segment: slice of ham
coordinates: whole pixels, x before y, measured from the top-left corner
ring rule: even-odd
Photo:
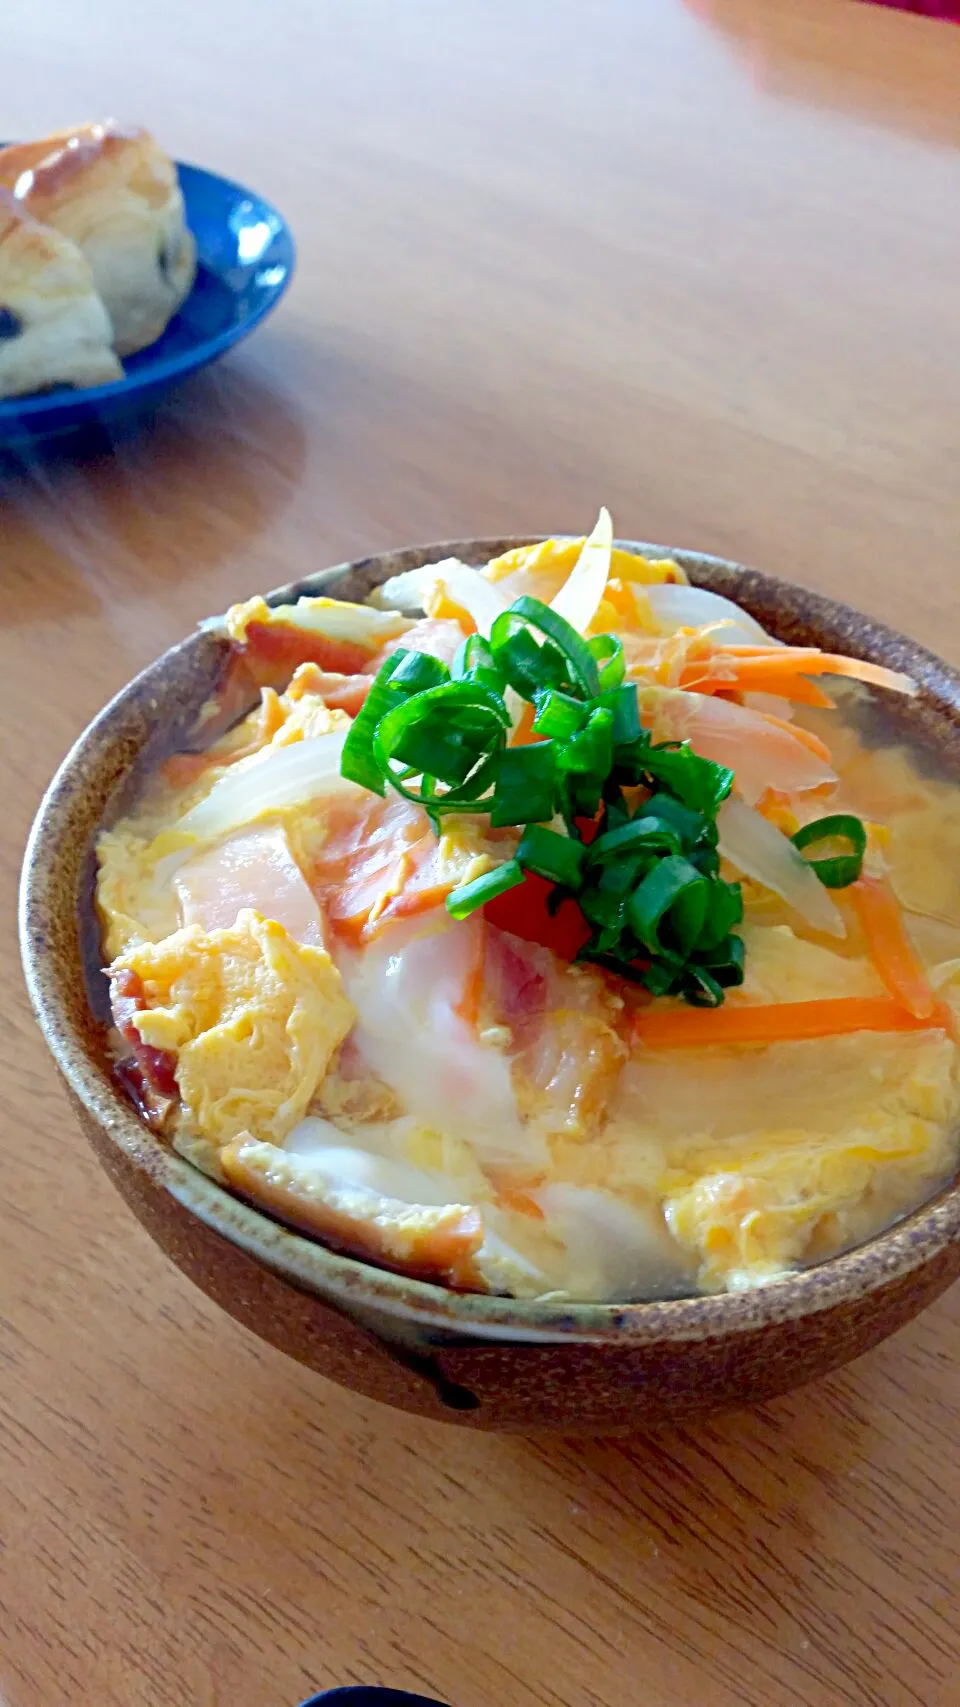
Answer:
[[[278,824],[242,830],[182,864],[173,878],[183,925],[198,924],[206,931],[232,927],[242,909],[249,908],[281,924],[300,944],[325,947],[321,911],[291,852],[284,830]]]
[[[116,1027],[129,1052],[118,1059],[114,1067],[115,1077],[135,1102],[150,1125],[158,1128],[179,1099],[175,1054],[143,1043],[133,1022],[135,1016],[147,1006],[140,976],[131,970],[123,969],[110,979],[110,1003]]]
[[[284,687],[298,666],[308,662],[317,664],[322,670],[350,675],[370,669],[370,649],[354,641],[293,625],[252,621],[246,627],[245,638],[239,650],[248,671],[259,686]]]
[[[622,1013],[602,974],[583,968],[571,968],[546,948],[488,925],[486,931],[483,1010],[486,1023],[505,1025],[510,1031],[513,1080],[522,1111],[546,1123],[550,1130],[592,1132],[602,1121],[628,1051],[617,1030]]]
[[[466,636],[465,632],[455,620],[447,618],[432,618],[426,617],[416,622],[404,633],[387,641],[380,651],[362,667],[371,674],[375,674],[385,660],[399,648],[409,651],[418,651],[439,659],[449,665]]]

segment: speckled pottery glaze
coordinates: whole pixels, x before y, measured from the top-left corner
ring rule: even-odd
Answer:
[[[837,1367],[875,1345],[931,1302],[960,1274],[960,1190],[956,1183],[868,1244],[817,1267],[746,1293],[620,1305],[537,1303],[461,1294],[385,1272],[305,1239],[234,1197],[174,1153],[143,1125],[111,1078],[105,1045],[106,996],[86,976],[98,937],[93,907],[93,839],[161,754],[184,742],[224,670],[226,644],[201,630],[160,658],[120,693],[81,736],[56,775],[40,807],[27,848],[21,895],[21,942],[27,985],[39,1021],[82,1127],[112,1180],[149,1233],[183,1272],[237,1320],[303,1364],[370,1397],[429,1417],[486,1429],[607,1433],[691,1418],[694,1414],[764,1400]],[[624,548],[678,559],[694,582],[735,599],[782,640],[849,652],[911,673],[921,686],[918,699],[890,707],[900,729],[956,774],[960,740],[960,675],[910,640],[828,599],[716,558],[622,541]],[[526,540],[499,539],[448,543],[385,553],[307,577],[269,595],[274,605],[317,592],[360,600],[388,576],[452,555],[477,564]]]

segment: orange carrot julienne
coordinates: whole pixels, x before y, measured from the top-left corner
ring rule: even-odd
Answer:
[[[536,743],[543,738],[533,733],[533,724],[537,714],[534,704],[525,704],[510,739],[510,745],[518,746]]]
[[[486,924],[481,914],[478,924],[477,937],[477,950],[474,962],[465,981],[464,992],[454,1011],[475,1031],[479,1022],[481,1002],[483,996],[486,942]]]
[[[498,1203],[500,1207],[526,1215],[533,1219],[544,1220],[545,1216],[542,1208],[530,1194],[522,1190],[505,1187],[498,1192]]]
[[[771,666],[769,670],[753,670],[747,679],[741,678],[740,692],[770,693],[799,704],[803,704],[814,708],[831,710],[835,709],[835,701],[812,679],[804,674],[796,673],[782,675]]]
[[[924,1019],[915,1015],[890,995],[765,1004],[738,1004],[728,1001],[718,1009],[703,1009],[687,1006],[660,1006],[657,1002],[637,1012],[634,1019],[634,1036],[649,1048],[696,1048],[717,1044],[758,1044],[815,1039],[861,1031],[904,1032],[940,1029],[953,1033],[953,1015],[946,1003],[938,1002]]]
[[[928,1019],[936,1005],[936,998],[925,969],[907,934],[901,910],[890,883],[884,878],[863,875],[848,890],[864,933],[872,962],[886,989],[918,1019]]]
[[[766,721],[781,730],[792,735],[813,753],[827,764],[831,763],[830,751],[824,742],[811,732],[794,724],[769,713],[762,713]]]
[[[772,660],[765,657],[745,660],[739,659],[730,660],[734,668],[722,672],[715,659],[686,664],[681,674],[680,684],[683,688],[707,694],[722,692],[764,692],[821,709],[834,709],[834,702],[811,678],[794,670],[787,672],[779,671]]]
[[[842,655],[822,652],[815,648],[791,647],[753,648],[744,646],[725,648],[715,656],[737,662],[737,676],[743,678],[757,671],[774,670],[782,678],[796,673],[809,676],[834,675],[858,680],[907,694],[917,691],[915,684],[909,676],[880,665]]]

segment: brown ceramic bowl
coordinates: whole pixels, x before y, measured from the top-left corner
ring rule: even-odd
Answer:
[[[114,1183],[153,1238],[189,1277],[235,1318],[306,1365],[366,1395],[431,1417],[486,1429],[610,1432],[766,1399],[834,1368],[876,1344],[938,1296],[960,1272],[960,1188],[953,1185],[887,1231],[848,1254],[748,1293],[620,1305],[538,1303],[456,1293],[380,1270],[305,1239],[232,1196],[167,1148],[143,1125],[110,1077],[105,1049],[105,993],[100,987],[92,896],[92,838],[142,772],[184,735],[219,677],[225,644],[203,630],[168,652],[120,693],[79,739],[56,776],[40,808],[27,849],[22,890],[22,949],[28,987],[38,1018],[83,1128]],[[694,581],[733,597],[782,639],[849,651],[911,673],[922,686],[918,699],[894,708],[905,730],[950,766],[960,723],[960,675],[912,642],[831,601],[717,559],[673,552]],[[452,554],[479,563],[521,541],[499,539],[404,550],[333,569],[273,593],[274,604],[321,590],[360,599],[387,576]]]

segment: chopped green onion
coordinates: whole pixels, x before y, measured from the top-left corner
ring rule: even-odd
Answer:
[[[620,861],[625,854],[640,850],[663,851],[675,854],[681,852],[682,840],[676,825],[664,818],[649,814],[642,817],[636,817],[625,824],[596,838],[589,848],[590,864],[604,864],[611,860]]]
[[[642,980],[648,990],[655,996],[663,996],[674,992],[682,972],[682,963],[679,967],[675,960],[663,957],[648,966],[644,972]]]
[[[488,641],[478,634],[472,634],[464,640],[458,649],[450,666],[450,678],[455,681],[471,679],[501,695],[506,685],[503,674],[496,664]]]
[[[555,831],[538,824],[528,824],[514,857],[523,867],[548,880],[573,888],[579,885],[588,850],[580,840],[561,835]]]
[[[668,924],[675,933],[680,947],[686,955],[694,945],[703,926],[708,906],[709,882],[681,856],[669,855],[659,861],[640,883],[627,904],[628,921],[638,940],[654,954],[671,945],[661,943],[659,931]]]
[[[615,690],[623,683],[625,674],[625,663],[622,643],[615,635],[605,634],[589,639],[587,645],[599,667],[598,672],[600,692]]]
[[[857,880],[861,873],[867,838],[866,830],[862,821],[854,814],[833,814],[801,827],[791,839],[799,851],[830,841],[846,842],[852,851],[848,854],[836,854],[807,860],[824,886],[834,889],[846,887]]]
[[[446,676],[446,667],[423,654],[400,648],[387,658],[374,679],[364,704],[347,734],[341,760],[341,775],[382,796],[385,791],[385,767],[378,762],[374,750],[374,739],[383,717],[407,697],[417,691],[417,682],[429,687]],[[438,668],[443,676],[435,676]]]
[[[562,652],[551,644],[540,644],[526,624],[510,629],[507,620],[510,616],[509,610],[496,619],[491,632],[494,664],[511,687],[522,697],[532,702],[539,691],[566,686],[568,673]],[[498,624],[504,625],[499,631]]]
[[[588,711],[584,703],[556,689],[537,693],[534,703],[536,707],[536,715],[533,725],[533,732],[544,737],[560,739],[566,739],[577,733],[587,721]]]
[[[641,724],[636,687],[626,681],[622,643],[613,635],[584,640],[556,610],[524,597],[495,619],[489,640],[475,634],[462,641],[450,668],[428,655],[397,649],[380,670],[345,742],[342,773],[383,796],[387,784],[425,810],[439,834],[445,812],[484,813],[491,827],[523,826],[515,857],[449,896],[446,907],[461,919],[533,874],[549,883],[547,910],[556,913],[568,898],[574,900],[592,933],[578,957],[644,984],[650,992],[715,1006],[743,978],[744,942],[732,932],[743,916],[740,886],[721,880],[716,814],[732,783],[734,773],[695,754],[687,743],[654,743]],[[837,816],[799,833],[798,846],[842,836],[853,852],[811,861],[824,882],[851,881],[862,857],[860,820]],[[507,686],[534,706],[534,743],[508,746],[515,717],[506,705]],[[567,826],[567,836],[549,826],[558,814]],[[598,826],[589,843],[584,819]]]
[[[598,702],[613,713],[613,740],[616,747],[634,742],[643,737],[642,727],[640,721],[636,685],[624,682],[621,686],[601,692]]]
[[[697,962],[698,966],[708,969],[715,980],[725,987],[742,984],[744,975],[745,949],[743,938],[731,933],[724,942],[711,951],[698,953]]]
[[[525,691],[514,679],[505,656],[510,647],[509,663],[514,669],[521,659],[530,687],[570,687],[578,688],[585,698],[595,698],[600,687],[597,665],[588,645],[565,619],[535,598],[521,597],[495,619],[491,631],[491,645],[495,661],[500,664],[519,693]],[[545,652],[550,662],[539,674],[529,644],[536,647],[542,657]],[[555,679],[553,659],[559,656],[562,662],[566,681]],[[531,628],[538,630],[552,646],[538,645],[530,632]],[[517,645],[521,633],[527,641],[521,653]]]
[[[671,826],[679,838],[685,851],[696,846],[707,828],[707,821],[702,813],[692,809],[662,790],[658,790],[639,806],[634,816],[634,822],[648,818],[655,818]]]
[[[731,943],[741,940],[728,935],[736,925],[742,921],[743,913],[742,889],[740,883],[729,883],[718,879],[711,884],[709,904],[706,917],[697,942],[698,958],[706,964],[713,964],[707,957],[710,953],[717,952],[727,938]],[[697,869],[703,871],[697,855],[690,862],[697,861]]]
[[[598,707],[590,715],[583,729],[568,740],[559,750],[558,765],[566,786],[568,816],[593,817],[599,804],[603,785],[612,764],[612,712]]]
[[[667,747],[651,747],[646,755],[645,770],[652,779],[668,786],[679,799],[694,810],[714,814],[730,792],[734,781],[734,770],[718,765],[694,753],[686,742],[672,750]]]
[[[581,910],[589,923],[605,931],[614,930],[614,942],[619,938],[623,927],[626,903],[623,898],[597,889],[589,889],[582,892],[578,899]]]
[[[503,701],[474,682],[448,682],[418,693],[390,710],[380,719],[373,739],[373,752],[384,773],[389,774],[391,761],[417,766],[448,782],[463,781],[458,760],[449,775],[435,757],[450,757],[456,747],[471,751],[472,761],[467,770],[494,745],[505,741],[509,724]],[[421,749],[432,741],[437,755]]]
[[[462,920],[469,916],[473,911],[524,881],[524,874],[517,860],[512,859],[451,892],[446,899],[446,909],[455,919]]]
[[[724,988],[719,978],[709,972],[701,965],[691,965],[685,973],[681,985],[682,992],[689,1005],[711,1008],[721,1006],[724,1000]]]
[[[516,748],[505,747],[498,755],[496,787],[490,812],[491,827],[548,822],[555,814],[558,785],[556,758],[556,750],[552,742],[545,741]]]
[[[421,692],[445,683],[449,680],[449,671],[444,663],[430,655],[414,651],[409,653],[399,648],[391,657],[399,661],[390,678],[395,688],[401,688],[408,695]]]

